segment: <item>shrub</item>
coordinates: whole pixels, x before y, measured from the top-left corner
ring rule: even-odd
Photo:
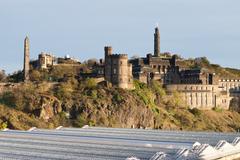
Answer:
[[[190,111],[193,115],[197,116],[200,116],[201,114],[201,110],[200,110],[197,108],[191,108],[193,109],[189,109],[189,113]]]
[[[87,120],[83,117],[84,116],[78,115],[76,119],[76,121],[75,119],[73,123],[74,125],[74,126],[78,127],[82,127],[87,124],[88,124]]]
[[[7,128],[7,122],[4,122],[0,123],[0,130],[3,130]]]
[[[212,110],[216,112],[222,112],[223,110],[221,107],[217,106],[218,107],[213,107]]]
[[[90,78],[89,78],[85,80],[85,87],[88,88],[95,88],[97,85],[96,81],[94,80],[96,79]]]
[[[115,92],[113,96],[113,100],[118,103],[122,101],[123,99],[123,98],[120,94],[119,92]]]
[[[166,95],[166,94],[165,90],[164,90],[159,82],[153,80],[151,83],[151,89],[152,87],[153,91],[157,92],[155,93],[159,95],[162,97]]]
[[[98,98],[98,94],[97,90],[91,90],[91,98],[93,99],[97,99]]]
[[[13,93],[14,92],[6,91],[8,92],[4,92],[1,96],[0,101],[1,104],[4,104],[10,107],[15,107],[16,106],[15,103],[15,97]]]

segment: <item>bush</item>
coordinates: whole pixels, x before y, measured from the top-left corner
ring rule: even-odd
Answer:
[[[223,109],[221,107],[217,106],[218,107],[213,107],[212,110],[216,112],[223,112]]]
[[[91,90],[91,95],[90,95],[92,99],[97,99],[98,98],[98,94],[97,90]]]
[[[15,107],[16,106],[15,103],[15,97],[13,93],[14,92],[6,91],[8,92],[4,92],[1,96],[0,101],[1,104],[4,104],[10,107]]]
[[[4,122],[0,123],[0,130],[3,130],[7,128],[7,122]]]
[[[97,86],[96,80],[95,82],[95,79],[91,78],[90,78],[89,78],[85,80],[85,84],[84,82],[86,88],[91,88],[89,89],[94,88]]]
[[[197,108],[191,108],[193,109],[189,109],[189,113],[190,112],[195,116],[200,116],[201,114],[201,110],[200,110]]]
[[[41,77],[41,73],[37,70],[33,70],[31,71],[29,77],[30,75],[30,80],[33,81],[41,81],[42,80]]]
[[[73,123],[75,127],[83,127],[83,126],[88,124],[87,120],[82,116],[80,115],[78,115],[76,119],[76,121],[75,119]]]
[[[119,92],[115,92],[113,96],[113,100],[118,103],[120,103],[123,99],[123,98],[120,94]]]
[[[153,91],[157,92],[155,93],[161,96],[159,97],[162,97],[166,95],[166,94],[165,90],[164,90],[159,82],[153,80],[151,83],[151,89],[152,87]]]

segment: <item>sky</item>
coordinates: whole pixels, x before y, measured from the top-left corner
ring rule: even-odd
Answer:
[[[23,68],[23,42],[26,35],[30,38],[30,58],[35,60],[40,52],[48,52],[60,57],[67,55],[67,54],[82,61],[92,58],[103,58],[104,54],[104,46],[111,45],[115,54],[124,53],[131,57],[135,55],[142,56],[153,52],[153,39],[154,29],[157,23],[160,29],[161,41],[161,52],[170,52],[178,54],[185,58],[193,58],[206,56],[213,63],[219,64],[225,67],[232,67],[240,69],[240,6],[240,0],[151,0],[123,0],[119,1],[109,0],[20,0],[0,0],[0,69],[6,70],[8,74]]]

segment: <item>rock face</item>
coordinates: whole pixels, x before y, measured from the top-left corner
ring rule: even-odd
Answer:
[[[55,115],[61,112],[62,111],[61,104],[61,103],[56,97],[47,95],[41,95],[40,105],[40,109],[39,107],[37,114],[38,117],[43,119],[47,121]]]

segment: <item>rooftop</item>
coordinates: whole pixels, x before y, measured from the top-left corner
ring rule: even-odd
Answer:
[[[236,137],[240,135],[239,133],[226,133],[204,132],[194,132],[172,131],[155,130],[133,129],[105,128],[88,127],[84,128],[60,128],[53,130],[40,129],[34,128],[28,131],[9,130],[0,132],[0,152],[1,158],[8,159],[33,159],[37,160],[56,159],[78,159],[85,160],[89,159],[100,160],[123,160],[128,157],[135,156],[142,160],[148,159],[158,152],[164,152],[170,154],[174,154],[178,150],[184,148],[191,148],[193,144],[197,141],[201,143],[207,143],[212,145],[216,145],[218,141],[223,139],[231,142]]]

